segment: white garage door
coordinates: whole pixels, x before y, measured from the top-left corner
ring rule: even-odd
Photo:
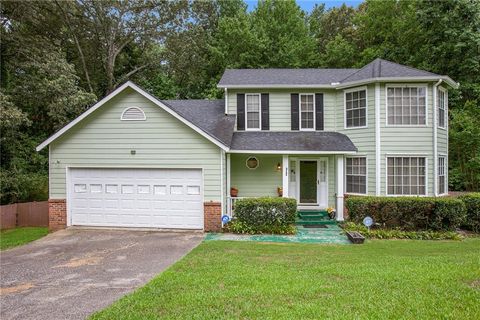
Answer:
[[[195,229],[203,229],[203,187],[201,170],[195,169],[94,169],[78,168],[69,170],[69,212],[71,216],[71,225],[125,227],[172,228]]]

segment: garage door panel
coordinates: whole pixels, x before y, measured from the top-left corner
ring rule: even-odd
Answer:
[[[197,169],[106,169],[76,168],[69,171],[70,183],[69,187],[70,193],[69,205],[72,225],[135,227],[180,228],[186,228],[199,229],[203,228],[203,187],[201,170]]]

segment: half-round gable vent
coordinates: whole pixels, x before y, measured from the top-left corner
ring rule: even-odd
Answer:
[[[145,114],[141,108],[137,107],[129,107],[124,110],[121,116],[121,120],[137,121],[142,120],[146,120],[146,118]]]

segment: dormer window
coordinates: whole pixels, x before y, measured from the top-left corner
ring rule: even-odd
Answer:
[[[245,111],[246,109],[246,130],[260,130],[261,119],[260,104],[260,94],[245,94],[246,98],[245,100],[246,106]]]
[[[130,107],[125,109],[122,113],[121,118],[122,121],[141,121],[146,120],[146,116],[144,112],[141,108],[137,107]]]

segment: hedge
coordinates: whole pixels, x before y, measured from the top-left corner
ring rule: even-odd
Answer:
[[[468,228],[475,232],[480,232],[480,193],[470,193],[465,195],[459,196],[458,199],[461,199],[465,204],[467,212],[467,217],[464,225]]]
[[[297,204],[295,199],[275,197],[264,197],[260,198],[251,198],[239,199],[235,201],[235,214],[233,223],[239,226],[241,226],[250,233],[283,233],[283,230],[292,230],[289,227],[295,223],[297,212]]]
[[[466,220],[466,207],[462,200],[457,198],[445,197],[438,198],[430,197],[372,197],[348,197],[345,202],[350,221],[357,223],[361,223],[366,216],[371,216],[375,222],[386,228],[400,228],[403,230],[453,230],[464,224]]]
[[[357,231],[367,238],[372,239],[399,239],[422,240],[462,240],[463,238],[459,233],[452,231],[433,231],[429,230],[421,231],[406,231],[398,229],[391,229],[375,228],[369,229],[363,225],[352,223],[354,222],[348,222],[343,225],[343,229],[346,231]]]

